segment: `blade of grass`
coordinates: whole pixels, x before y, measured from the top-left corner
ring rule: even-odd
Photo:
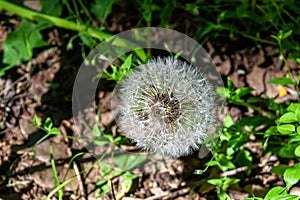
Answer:
[[[71,168],[72,163],[73,163],[76,158],[85,154],[85,152],[81,152],[79,153],[78,153],[72,157],[68,164],[68,167],[64,176],[63,181],[64,182],[68,173]]]
[[[50,146],[50,151],[51,165],[53,173],[53,175],[55,182],[56,187],[59,187],[61,185],[59,180],[58,178],[57,171],[54,158],[53,157],[53,148],[51,144]],[[61,200],[62,200],[63,194],[63,189],[65,188],[61,187],[59,188],[61,189],[57,190],[58,195],[58,199]]]

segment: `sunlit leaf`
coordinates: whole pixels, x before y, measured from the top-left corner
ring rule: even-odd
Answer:
[[[289,188],[290,187],[293,185],[294,185],[300,181],[300,164],[296,164],[286,169],[283,175],[284,180]]]

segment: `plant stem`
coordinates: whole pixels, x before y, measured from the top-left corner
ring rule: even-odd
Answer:
[[[71,21],[67,20],[57,17],[48,15],[34,11],[24,8],[8,2],[6,1],[0,0],[0,7],[1,7],[5,10],[12,12],[24,18],[41,22],[46,22],[58,27],[75,31],[81,32],[86,31],[90,36],[98,39],[101,41],[108,38],[113,36],[109,34],[87,26],[82,24],[78,24]]]
[[[6,1],[0,0],[0,7],[2,7],[2,9],[6,10],[27,19],[34,20],[40,22],[45,22],[51,24],[60,28],[81,32],[85,32],[90,36],[94,38],[96,38],[102,41],[107,39],[107,42],[112,41],[114,45],[118,46],[127,47],[132,47],[139,58],[144,62],[147,60],[147,56],[143,50],[138,48],[139,46],[131,42],[118,37],[113,37],[113,35],[106,33],[94,28],[92,28],[84,24],[80,24],[67,20],[58,17],[52,16],[34,11],[24,8],[8,2]],[[0,73],[1,75],[1,70]]]

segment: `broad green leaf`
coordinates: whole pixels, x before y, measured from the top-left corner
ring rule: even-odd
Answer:
[[[289,112],[284,114],[278,119],[279,124],[280,123],[292,123],[297,121],[296,116],[296,114],[292,112]]]
[[[264,200],[298,200],[299,197],[296,195],[287,194],[287,190],[284,188],[280,186],[276,186],[278,187],[273,188],[270,190],[269,191],[265,197]]]
[[[298,157],[300,157],[300,145],[298,146],[297,146],[294,152],[294,154]]]
[[[286,169],[283,175],[284,180],[286,183],[288,187],[290,187],[299,182],[300,180],[300,164],[296,164]]]
[[[281,125],[278,125],[277,128],[278,131],[283,134],[290,134],[294,132],[295,132],[295,126],[292,124],[285,124]]]
[[[287,111],[293,112],[296,112],[296,110],[300,110],[300,103],[292,103],[288,106]]]
[[[300,110],[298,109],[295,111],[296,117],[297,122],[300,122]]]
[[[273,152],[279,156],[283,158],[295,158],[298,156],[295,156],[294,152],[298,145],[297,143],[285,143],[283,146],[278,149],[279,148],[274,148],[274,151]]]
[[[297,129],[297,134],[300,134],[300,126],[298,126]]]
[[[285,188],[281,187],[282,186],[278,186],[276,187],[275,187],[270,190],[269,191],[266,195],[264,199],[265,200],[275,200],[273,199],[277,198],[277,196],[284,194],[286,194],[286,192]]]
[[[235,93],[240,97],[241,97],[247,94],[252,93],[250,92],[254,90],[253,89],[248,87],[242,87],[244,88],[240,88],[236,89]]]
[[[276,78],[269,81],[269,83],[277,84],[282,85],[293,85],[295,82],[293,79],[285,77],[278,77],[280,78]]]
[[[48,45],[48,43],[44,41],[42,36],[40,32],[42,30],[49,27],[49,25],[34,24],[23,18],[19,27],[9,34],[8,35],[3,44],[4,54],[3,59],[3,63],[16,66],[17,65],[24,61],[27,61],[32,58],[32,52],[34,48],[42,47]]]
[[[295,143],[296,143],[300,142],[300,136],[298,135],[294,135],[290,137],[288,141],[288,144]]]

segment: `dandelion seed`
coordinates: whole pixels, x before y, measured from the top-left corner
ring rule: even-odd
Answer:
[[[133,75],[125,78],[121,83],[121,97],[122,103],[119,107],[119,111],[120,115],[118,119],[121,128],[126,134],[137,146],[146,151],[150,152],[159,153],[165,156],[178,157],[187,155],[199,149],[199,144],[208,137],[208,131],[214,126],[216,121],[212,111],[215,106],[215,98],[212,87],[207,80],[192,66],[180,61],[170,58],[164,58],[152,59],[146,64],[140,66],[139,70],[135,71]]]

